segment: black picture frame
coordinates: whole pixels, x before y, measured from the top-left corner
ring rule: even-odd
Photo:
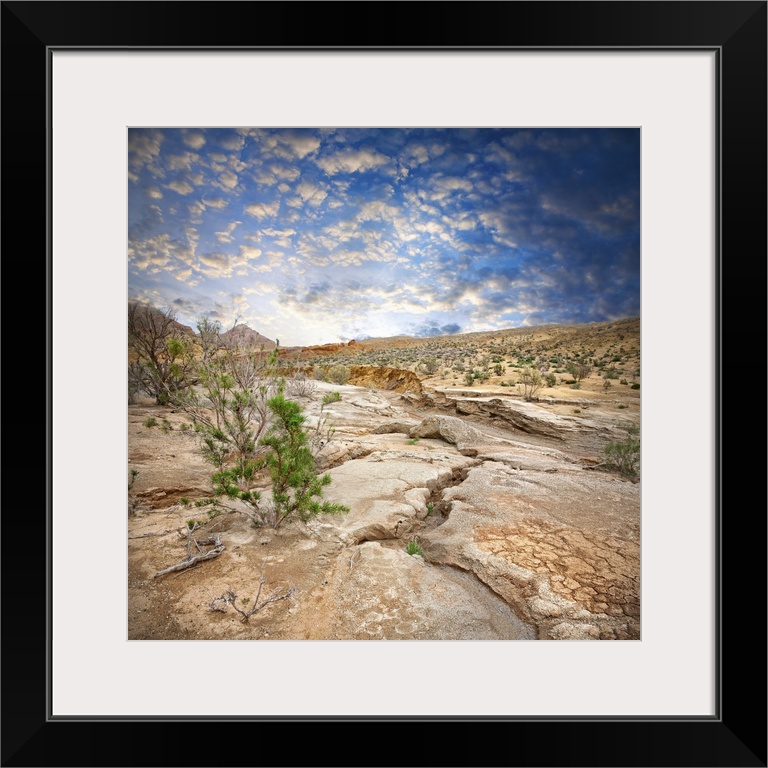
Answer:
[[[35,502],[5,509],[2,662],[2,766],[292,765],[766,766],[765,503],[745,506],[737,484],[733,445],[737,446],[740,483],[764,489],[765,463],[736,432],[747,419],[735,409],[744,398],[750,361],[739,355],[736,329],[758,341],[758,368],[765,352],[766,302],[766,2],[573,2],[340,3],[204,2],[2,2],[2,183],[7,262],[18,259],[8,243],[17,228],[25,233],[24,251],[46,272],[46,319],[40,334],[46,337],[46,504]],[[51,594],[55,588],[42,561],[51,562],[51,343],[50,126],[50,55],[54,49],[186,48],[204,50],[222,47],[331,48],[458,49],[484,48],[705,49],[717,51],[719,66],[719,177],[717,349],[717,575],[718,656],[716,716],[709,718],[546,718],[463,717],[391,718],[355,717],[237,718],[51,718],[49,697]],[[342,46],[324,33],[329,16],[354,18],[356,42]],[[347,728],[382,725],[372,741],[361,732],[370,752],[358,752]],[[30,354],[28,334],[11,343],[8,358]],[[10,489],[20,475],[29,478],[30,450],[24,449],[25,464],[11,474]],[[414,22],[418,5],[432,21],[428,29]],[[299,739],[297,730],[312,722],[323,727]],[[746,584],[752,613],[738,608]],[[460,734],[457,726],[477,726]],[[412,722],[412,736],[401,728]]]

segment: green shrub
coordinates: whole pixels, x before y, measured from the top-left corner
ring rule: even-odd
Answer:
[[[631,389],[635,390],[639,390],[640,388],[640,384],[638,383],[634,383],[631,385]]]
[[[339,392],[335,391],[324,394],[322,400],[322,404],[327,405],[331,403],[341,401],[341,396]]]
[[[614,468],[622,475],[633,478],[637,477],[640,458],[640,441],[631,434],[628,434],[624,441],[610,441],[604,448],[605,463]]]
[[[295,516],[305,522],[316,515],[348,512],[349,508],[343,505],[317,500],[322,496],[323,488],[331,483],[331,476],[327,474],[320,476],[316,474],[315,463],[304,426],[305,418],[299,405],[279,394],[266,401],[275,422],[260,442],[270,450],[265,459],[272,481],[272,525],[276,530],[287,518]]]
[[[328,379],[333,383],[340,385],[344,385],[348,383],[350,376],[350,372],[348,367],[341,365],[334,365],[328,372]]]
[[[157,419],[154,417],[148,417],[144,420],[143,425],[148,428],[151,428],[157,425]]]
[[[408,544],[406,548],[406,552],[410,555],[417,555],[423,557],[425,552],[423,550],[415,539],[413,539],[408,542]]]

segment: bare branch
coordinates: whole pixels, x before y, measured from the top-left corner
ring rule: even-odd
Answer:
[[[167,568],[155,574],[155,578],[159,577],[172,572],[185,570],[201,562],[213,559],[221,554],[226,548],[222,545],[208,552],[188,559]]]

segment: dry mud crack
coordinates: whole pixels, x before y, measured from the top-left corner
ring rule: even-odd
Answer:
[[[255,528],[243,514],[232,510],[209,522],[193,503],[210,496],[210,466],[202,462],[194,435],[182,429],[183,415],[145,401],[129,408],[129,468],[138,472],[129,495],[129,639],[426,640],[640,639],[640,486],[604,471],[589,471],[608,435],[618,435],[615,418],[591,404],[589,417],[577,422],[550,406],[529,404],[495,393],[462,418],[464,404],[423,405],[420,409],[396,392],[319,384],[313,396],[300,401],[310,420],[319,418],[322,394],[339,390],[342,399],[325,410],[336,431],[320,453],[318,465],[333,478],[324,498],[347,505],[351,512],[288,525],[278,530]],[[200,518],[204,532],[219,531],[225,548],[221,555],[186,571],[155,578],[155,573],[185,558],[185,521]],[[293,588],[290,597],[266,606],[244,623],[233,610],[212,611],[209,606],[229,589],[253,598],[263,577],[265,594]],[[149,416],[169,421],[169,429],[143,426]],[[420,544],[425,557],[408,555],[405,548],[412,539]],[[498,417],[501,410],[525,414],[523,422]]]

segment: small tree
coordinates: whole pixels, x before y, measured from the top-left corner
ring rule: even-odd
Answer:
[[[296,516],[304,522],[319,514],[330,514],[350,511],[348,507],[328,502],[320,502],[324,487],[331,483],[330,475],[317,476],[314,459],[307,434],[304,428],[305,418],[299,405],[279,393],[267,402],[275,423],[260,442],[270,450],[265,459],[272,481],[272,525],[276,529],[289,517]]]
[[[335,365],[328,371],[328,377],[329,381],[338,385],[344,385],[348,383],[350,376],[349,368],[341,364]]]
[[[617,470],[620,474],[633,479],[637,477],[640,460],[640,440],[636,437],[637,429],[633,427],[627,429],[628,433],[624,441],[609,441],[604,448],[605,464]]]
[[[198,364],[198,386],[178,393],[172,399],[172,403],[187,414],[201,438],[201,448],[204,458],[216,468],[212,478],[214,491],[229,498],[238,498],[255,508],[259,495],[251,490],[266,450],[258,444],[267,429],[269,420],[268,400],[281,390],[283,383],[277,372],[278,348],[266,355],[252,343],[227,342],[221,337],[219,324],[201,321],[198,325],[203,343],[203,355]]]
[[[185,336],[176,322],[176,315],[170,310],[161,311],[155,308],[135,302],[128,305],[128,341],[136,356],[136,360],[129,364],[129,393],[142,389],[155,398],[158,404],[167,404],[175,394],[194,384],[195,359],[192,339]]]
[[[422,361],[421,366],[425,372],[429,375],[434,375],[440,367],[440,362],[435,356],[430,356]]]
[[[531,400],[543,385],[544,381],[540,372],[536,368],[526,367],[520,371],[520,379],[518,385],[518,389],[526,401]]]
[[[567,370],[576,382],[578,382],[590,376],[592,372],[592,366],[588,360],[585,359],[574,361],[568,364]]]

